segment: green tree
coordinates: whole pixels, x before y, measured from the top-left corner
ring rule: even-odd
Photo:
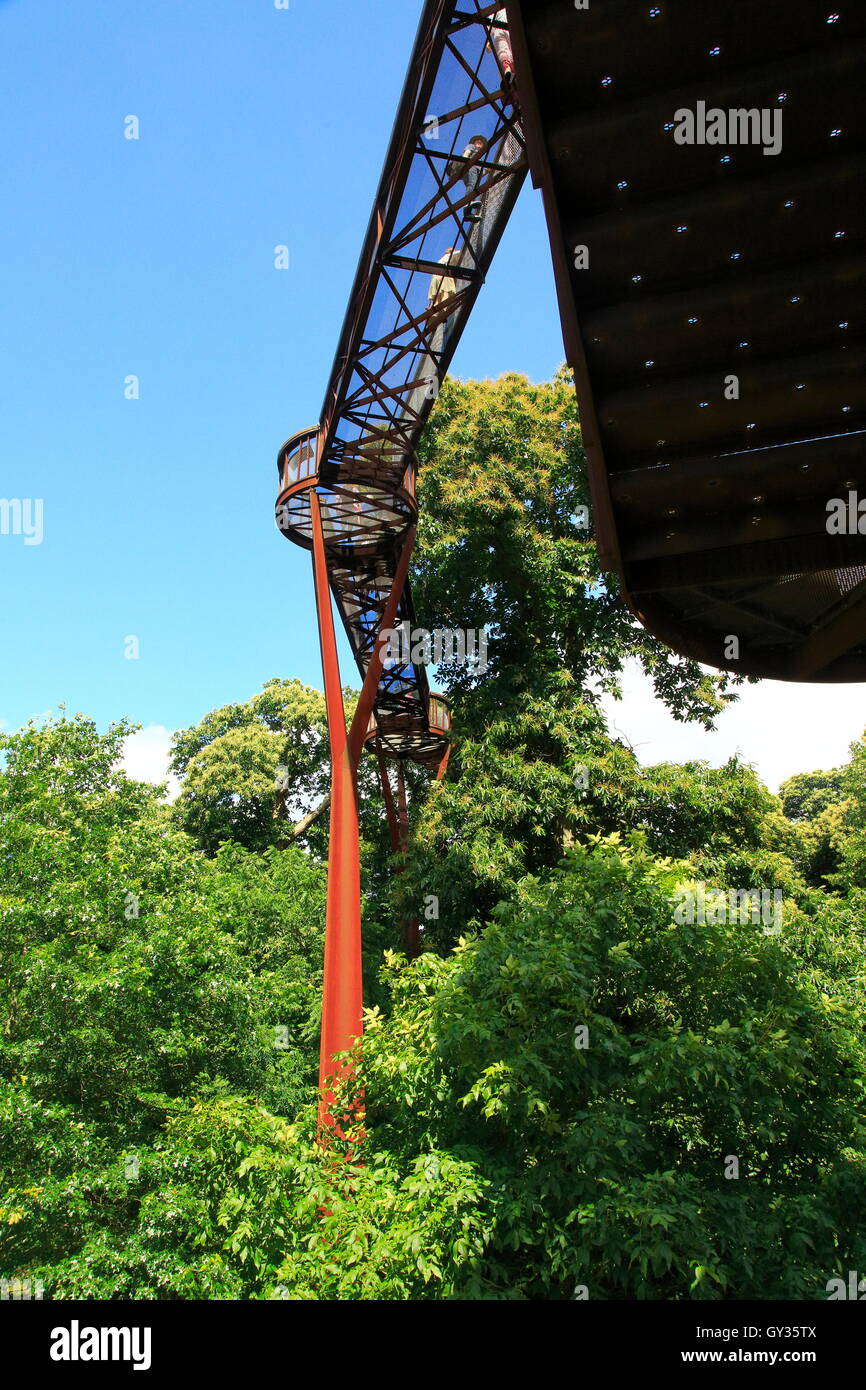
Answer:
[[[617,689],[625,660],[638,659],[675,715],[711,724],[732,686],[669,654],[640,628],[599,566],[579,512],[588,494],[571,384],[564,373],[540,387],[512,375],[497,382],[447,383],[422,445],[422,523],[414,583],[420,623],[491,630],[488,673],[453,664],[438,673],[454,700],[455,746],[445,782],[410,768],[414,834],[405,865],[393,862],[371,757],[360,773],[365,928],[368,1016],[361,1066],[366,1108],[362,1165],[315,1145],[315,1091],[321,967],[328,766],[323,696],[295,681],[271,681],[251,700],[217,710],[175,738],[174,765],[183,785],[174,809],[117,769],[126,723],[100,734],[88,719],[65,719],[0,739],[0,1273],[43,1279],[51,1296],[76,1298],[571,1299],[583,1287],[593,1299],[824,1298],[827,1278],[864,1265],[864,870],[866,866],[866,740],[855,744],[846,768],[792,777],[776,799],[745,764],[644,767],[607,729],[598,696]],[[733,916],[689,925],[675,916],[675,895],[700,882],[715,888],[775,888],[785,900],[779,935]],[[392,950],[406,916],[423,917],[425,952],[411,965]]]
[[[412,572],[416,608],[430,627],[489,629],[489,672],[478,677],[466,665],[447,665],[440,674],[453,694],[459,694],[465,732],[477,732],[491,712],[532,695],[552,696],[566,671],[582,699],[604,690],[616,692],[625,661],[634,657],[651,676],[656,691],[677,718],[698,718],[709,728],[736,683],[726,676],[707,676],[696,663],[677,656],[646,632],[621,599],[614,579],[600,570],[592,529],[581,524],[589,492],[574,390],[565,368],[551,382],[536,385],[513,373],[494,381],[445,381],[419,450],[420,534]]]
[[[0,779],[0,1204],[0,1272],[11,1273],[71,1256],[99,1232],[102,1243],[115,1244],[139,1213],[137,1190],[125,1171],[130,1154],[138,1172],[171,1117],[185,1112],[196,1098],[236,1091],[290,1117],[315,1094],[324,907],[324,874],[299,848],[253,853],[229,843],[210,859],[172,822],[155,789],[133,782],[116,766],[129,725],[120,723],[101,735],[90,720],[64,718],[40,728],[31,726],[0,741],[6,764]]]
[[[323,694],[295,680],[271,680],[248,701],[219,708],[206,715],[197,726],[176,733],[173,740],[171,768],[181,779],[181,790],[175,809],[176,820],[211,854],[223,840],[230,840],[256,851],[288,840],[296,827],[320,851],[325,843],[327,819],[318,820],[327,805],[329,774],[326,712]]]
[[[211,711],[196,725],[174,734],[171,767],[182,783],[173,814],[176,821],[210,855],[226,840],[256,851],[298,843],[320,859],[327,854],[330,762],[324,694],[297,681],[273,679],[265,683],[262,691],[248,700]],[[359,773],[359,806],[362,832],[376,842],[382,840],[378,776],[373,758],[362,757]],[[357,705],[357,692],[346,687],[342,692],[348,726]]]
[[[836,876],[830,875],[832,884],[843,889],[847,888],[856,898],[862,910],[866,910],[866,732],[863,737],[851,745],[851,760],[842,771],[842,789],[845,796],[843,822],[836,832],[832,845],[839,851],[840,869]]]
[[[842,846],[847,836],[847,819],[851,804],[847,796],[850,786],[850,772],[845,768],[797,774],[783,782],[780,788],[780,797],[785,814],[794,825],[798,839],[797,847],[791,851],[807,881],[815,887],[827,887],[834,882],[842,863]]]
[[[571,1298],[579,1285],[593,1298],[824,1298],[826,1280],[865,1261],[861,931],[840,923],[816,966],[811,921],[792,907],[778,940],[750,923],[676,925],[671,894],[687,869],[607,840],[574,851],[546,882],[525,879],[484,932],[467,939],[446,959],[430,952],[412,967],[391,958],[392,1010],[369,1020],[363,1055],[370,1167],[391,1170],[392,1205],[360,1186],[357,1223],[342,1210],[344,1262],[331,1260],[315,1286],[349,1298],[356,1231],[384,1297]],[[402,1185],[430,1174],[420,1205],[437,1206],[435,1176],[461,1166],[459,1219],[444,1252],[418,1242],[407,1296]],[[368,1235],[374,1210],[380,1222],[375,1242]],[[294,1255],[282,1272],[287,1279],[298,1271]]]

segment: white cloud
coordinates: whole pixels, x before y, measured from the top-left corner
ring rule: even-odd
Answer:
[[[834,767],[848,761],[850,743],[863,735],[866,724],[866,684],[799,684],[770,681],[740,688],[738,701],[718,717],[716,733],[708,733],[699,726],[677,723],[653,693],[651,682],[636,664],[629,664],[623,679],[624,700],[619,702],[605,696],[602,702],[612,734],[623,734],[643,764],[702,760],[719,767],[734,753],[755,766],[764,783],[775,793],[780,783],[794,773]]]
[[[628,663],[623,678],[624,698],[620,703],[607,696],[601,700],[613,736],[624,736],[643,765],[700,760],[721,767],[733,754],[754,765],[765,784],[775,792],[781,782],[794,773],[838,766],[848,760],[850,743],[862,736],[866,727],[866,685],[799,684],[768,681],[740,688],[738,701],[719,716],[717,732],[707,733],[699,725],[678,723],[653,693],[651,682],[636,663]],[[162,725],[150,725],[126,739],[121,765],[134,779],[154,783],[169,782],[168,800],[175,800],[179,791],[179,780],[168,771],[172,732]]]
[[[132,779],[153,783],[168,782],[168,800],[173,801],[179,793],[179,780],[168,771],[172,732],[161,725],[150,725],[131,735],[126,739],[120,765]]]

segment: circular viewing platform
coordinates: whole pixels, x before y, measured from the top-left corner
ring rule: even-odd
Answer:
[[[380,446],[360,447],[334,470],[334,477],[327,482],[319,480],[317,455],[318,427],[300,432],[285,442],[278,454],[279,491],[275,512],[277,528],[289,539],[307,549],[312,549],[311,491],[315,489],[320,508],[325,545],[355,554],[375,554],[400,538],[417,519],[413,467],[406,468],[399,483],[393,480],[400,475]]]
[[[431,693],[428,697],[426,726],[420,715],[420,709],[384,708],[371,716],[364,744],[373,751],[380,749],[386,757],[400,758],[436,768],[441,760],[447,747],[452,725],[450,708],[446,696]]]

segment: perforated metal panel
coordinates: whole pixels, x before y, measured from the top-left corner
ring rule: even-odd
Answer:
[[[866,222],[863,193],[866,156],[866,5],[812,0],[663,0],[658,4],[594,0],[582,11],[570,0],[508,0],[518,93],[534,181],[544,192],[567,352],[576,376],[601,556],[642,621],[675,649],[720,668],[794,680],[866,680],[866,314]],[[854,497],[843,529],[831,525],[835,505]]]

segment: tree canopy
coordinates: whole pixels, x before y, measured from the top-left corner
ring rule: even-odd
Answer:
[[[638,659],[675,716],[709,725],[735,692],[732,684],[670,654],[642,630],[599,568],[591,530],[580,523],[588,492],[572,391],[565,375],[538,386],[512,375],[495,382],[447,382],[422,443],[422,518],[413,578],[417,612],[428,627],[489,627],[489,671],[443,666],[434,683],[453,699],[455,744],[445,780],[411,769],[411,845],[396,874],[370,757],[360,777],[367,1017],[358,1065],[366,1103],[362,1149],[341,1162],[314,1142],[327,821],[328,761],[323,696],[294,680],[278,678],[175,735],[172,763],[182,786],[174,804],[118,768],[127,722],[100,731],[80,714],[0,735],[0,1275],[42,1281],[52,1297],[132,1299],[823,1299],[829,1279],[866,1266],[864,1091],[866,736],[842,768],[798,773],[774,797],[747,763],[644,766],[607,727],[599,696],[617,688],[627,659]],[[406,917],[421,919],[423,953],[411,963],[398,950]]]

